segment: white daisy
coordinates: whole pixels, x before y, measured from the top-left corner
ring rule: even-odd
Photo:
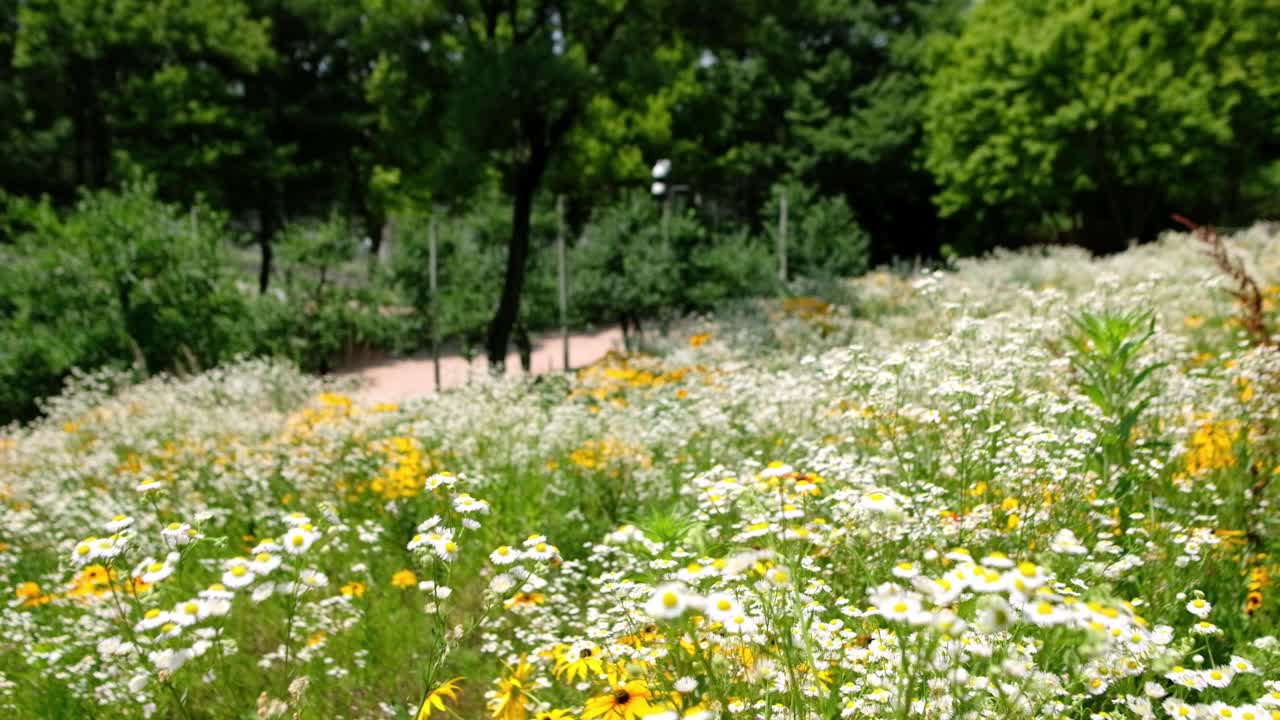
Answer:
[[[489,504],[485,501],[476,499],[467,493],[463,493],[455,497],[453,503],[454,510],[464,514],[477,513],[484,514],[489,512]]]
[[[253,582],[255,575],[251,568],[249,561],[242,558],[237,558],[226,561],[225,570],[221,579],[223,584],[231,588],[242,588]]]
[[[297,555],[306,552],[319,537],[319,533],[307,529],[300,526],[290,529],[284,536],[281,543],[285,551],[291,554]]]
[[[1203,619],[1208,617],[1212,610],[1212,605],[1202,598],[1196,598],[1187,603],[1186,610],[1197,617]]]
[[[742,614],[743,610],[735,598],[727,593],[716,593],[707,598],[704,606],[708,616],[714,621],[725,623],[732,617]]]
[[[282,561],[281,557],[266,550],[258,550],[249,561],[249,567],[251,571],[257,575],[266,575],[272,572],[281,565]]]
[[[528,545],[524,555],[532,559],[540,561],[550,560],[558,555],[558,548],[543,541],[530,545]]]
[[[176,562],[179,556],[175,553],[170,553],[164,562],[157,561],[153,558],[148,558],[135,569],[134,576],[140,578],[142,582],[150,585],[161,581],[171,576],[174,571]]]
[[[111,533],[117,533],[131,526],[134,522],[134,518],[121,514],[116,514],[110,521],[105,524],[105,529]]]
[[[505,573],[499,573],[492,578],[489,584],[489,589],[495,593],[501,595],[505,594],[516,586],[516,581],[509,575]]]
[[[517,561],[522,557],[522,552],[509,546],[504,545],[498,548],[489,554],[490,561],[497,565],[507,565]]]
[[[186,650],[161,649],[161,650],[152,651],[148,653],[148,658],[158,671],[170,674],[174,673],[186,663],[191,658],[191,654]]]
[[[645,606],[645,613],[656,619],[673,619],[682,615],[690,606],[694,598],[683,585],[672,583],[657,586]]]

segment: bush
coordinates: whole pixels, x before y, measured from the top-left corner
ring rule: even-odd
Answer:
[[[683,279],[685,304],[690,310],[709,310],[726,300],[775,294],[779,285],[776,273],[776,260],[771,249],[763,239],[753,236],[745,230],[711,237],[708,242],[693,248],[687,263],[682,264],[685,274]]]
[[[775,186],[770,202],[763,208],[761,220],[773,248],[777,246],[778,221],[782,191],[786,191],[788,202],[787,258],[789,277],[825,279],[847,277],[862,274],[868,269],[870,238],[858,222],[844,197],[820,196],[811,188],[795,182],[782,182]]]
[[[668,219],[667,230],[663,230],[661,213],[653,200],[641,193],[633,193],[597,212],[586,228],[570,259],[572,308],[578,320],[620,322],[625,326],[637,326],[640,320],[654,316],[680,303],[680,284],[676,244],[686,244],[697,235],[697,226],[687,217],[679,214]]]
[[[254,304],[254,331],[256,351],[289,359],[307,371],[328,372],[338,360],[369,348],[413,349],[414,319],[396,313],[397,297],[382,274],[369,272],[357,262],[359,243],[355,230],[343,219],[334,215],[326,220],[295,223],[284,228],[279,241],[283,281],[274,292],[259,297]]]
[[[26,419],[38,413],[38,398],[56,393],[72,368],[133,367],[142,372],[190,371],[218,364],[252,347],[244,296],[236,289],[229,261],[221,245],[224,218],[201,207],[193,215],[158,200],[152,180],[134,180],[119,192],[86,192],[71,212],[60,218],[47,203],[14,202],[5,211],[12,244],[0,250],[0,341],[6,349],[0,361],[0,420]]]

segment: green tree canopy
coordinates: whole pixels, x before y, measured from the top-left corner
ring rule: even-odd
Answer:
[[[927,110],[927,162],[942,188],[937,200],[945,214],[968,212],[998,216],[1015,233],[1031,231],[1047,222],[1066,225],[1096,250],[1116,249],[1132,238],[1149,235],[1165,223],[1168,210],[1216,207],[1229,212],[1240,208],[1239,188],[1275,149],[1280,92],[1280,55],[1274,49],[1280,33],[1280,0],[987,0],[974,6],[959,37],[937,58]]]
[[[73,184],[100,186],[124,176],[118,161],[141,163],[157,174],[162,185],[177,185],[218,195],[219,179],[247,156],[246,129],[238,113],[247,87],[236,79],[272,60],[268,23],[252,16],[245,3],[233,0],[194,3],[171,0],[32,0],[17,7],[12,62],[29,102],[27,121],[35,132],[62,134],[56,168],[67,168]]]
[[[491,363],[498,366],[505,356],[510,332],[518,317],[528,261],[534,199],[550,169],[565,156],[570,134],[610,101],[622,112],[641,107],[654,90],[669,82],[669,48],[694,47],[721,40],[724,34],[746,26],[752,3],[685,3],[666,0],[557,0],[534,3],[451,0],[442,3],[390,6],[376,26],[388,28],[386,50],[370,82],[372,95],[379,100],[385,130],[405,143],[403,172],[431,178],[429,186],[442,196],[464,194],[496,173],[512,202],[512,223],[503,288],[486,343]]]

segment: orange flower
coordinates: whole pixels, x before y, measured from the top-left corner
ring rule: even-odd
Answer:
[[[53,599],[52,595],[44,594],[37,583],[28,581],[20,583],[15,590],[15,595],[21,602],[21,607],[33,607],[45,604],[49,602]]]

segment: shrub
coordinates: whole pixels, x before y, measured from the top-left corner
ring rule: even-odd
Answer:
[[[13,244],[0,251],[0,340],[7,350],[0,360],[0,419],[31,418],[37,411],[37,398],[55,393],[73,367],[132,366],[147,372],[208,368],[250,348],[251,343],[244,296],[238,291],[221,244],[223,217],[199,207],[195,216],[158,200],[154,181],[135,179],[118,192],[86,192],[71,211],[61,218],[49,205],[18,202],[7,209]]]
[[[279,238],[283,281],[276,291],[260,297],[255,303],[254,323],[257,352],[288,358],[306,370],[328,372],[342,359],[369,347],[413,349],[406,338],[413,336],[412,319],[395,313],[397,298],[384,277],[376,271],[368,278],[366,269],[357,263],[358,247],[357,234],[342,217],[332,216],[326,220],[295,223],[286,227]]]
[[[665,232],[661,213],[653,200],[640,193],[632,193],[618,202],[601,208],[584,230],[582,238],[574,249],[570,260],[572,307],[577,317],[590,321],[620,321],[625,326],[638,327],[640,321],[654,316],[680,303],[681,282],[676,246],[689,244],[696,236],[697,228],[691,219],[682,215],[669,216]]]
[[[775,186],[770,202],[762,209],[761,221],[773,248],[777,247],[778,222],[782,192],[786,191],[788,203],[788,230],[786,243],[789,277],[825,279],[854,276],[864,273],[868,267],[870,238],[858,222],[844,197],[820,196],[811,188],[795,182],[783,182]]]

